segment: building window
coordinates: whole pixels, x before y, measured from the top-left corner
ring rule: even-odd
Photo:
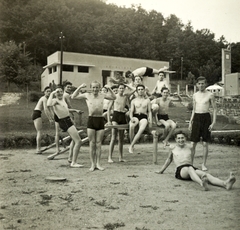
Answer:
[[[89,67],[87,66],[78,66],[78,72],[85,73],[89,73]]]
[[[57,66],[53,66],[52,71],[55,72],[57,71]]]
[[[73,72],[74,68],[74,66],[72,65],[63,65],[62,68],[63,71],[68,72]]]
[[[52,68],[48,68],[49,74],[53,73],[52,72]]]

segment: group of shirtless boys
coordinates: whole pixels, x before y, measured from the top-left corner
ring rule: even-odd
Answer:
[[[84,167],[76,162],[82,143],[81,139],[75,126],[70,116],[72,112],[82,112],[73,108],[72,110],[70,99],[84,99],[87,103],[89,115],[87,125],[87,133],[89,140],[89,149],[91,164],[90,171],[97,169],[101,171],[105,169],[101,166],[101,146],[104,135],[104,131],[105,125],[114,126],[129,124],[129,136],[130,140],[129,153],[134,153],[134,147],[148,125],[151,129],[154,119],[158,129],[162,124],[164,127],[163,142],[163,147],[169,146],[168,139],[172,136],[177,124],[168,117],[168,109],[171,102],[169,98],[169,86],[165,78],[164,71],[152,69],[147,67],[143,67],[131,72],[126,72],[126,77],[132,78],[132,84],[127,84],[121,83],[114,87],[110,87],[106,84],[101,92],[101,84],[95,80],[90,84],[91,92],[83,92],[87,85],[82,83],[70,96],[71,83],[67,83],[64,88],[64,92],[60,85],[52,93],[49,87],[45,88],[43,97],[41,97],[34,110],[32,118],[37,132],[37,153],[41,153],[41,145],[40,145],[42,126],[41,113],[44,110],[50,122],[55,120],[56,132],[56,144],[59,143],[58,134],[59,127],[64,131],[68,132],[72,140],[70,146],[68,161],[71,167],[76,168]],[[206,163],[208,152],[208,144],[210,140],[211,131],[216,121],[216,106],[213,93],[206,91],[206,79],[200,76],[197,81],[198,92],[193,95],[193,109],[189,124],[189,129],[191,132],[191,147],[186,142],[186,134],[180,131],[175,134],[176,145],[169,147],[169,157],[161,169],[158,173],[163,173],[173,159],[176,166],[176,178],[185,180],[190,179],[198,183],[206,190],[208,190],[208,183],[230,189],[236,180],[234,175],[230,172],[230,176],[225,182],[207,173]],[[112,128],[112,132],[109,150],[108,162],[113,163],[112,155],[116,138],[118,132],[119,162],[124,162],[123,153],[123,148],[124,130]],[[196,146],[202,137],[204,149],[202,171],[193,166],[193,162]],[[142,76],[147,76],[153,74],[159,74],[159,79],[154,89],[151,94],[147,87],[142,84]],[[209,110],[211,104],[213,108],[213,120],[212,122]],[[151,101],[149,95],[157,97]],[[130,106],[129,111],[127,108],[130,100]],[[108,104],[104,111],[104,105]],[[138,131],[134,133],[138,125]],[[59,145],[57,145],[57,151],[59,151]]]

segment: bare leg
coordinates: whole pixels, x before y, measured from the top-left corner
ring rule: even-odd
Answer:
[[[203,142],[203,160],[202,169],[203,171],[207,171],[208,170],[206,166],[206,163],[208,155],[208,143],[207,142]]]
[[[42,129],[42,118],[40,117],[34,120],[34,125],[37,132],[36,139],[36,152],[37,154],[41,154],[41,145]]]
[[[236,179],[233,173],[231,171],[230,174],[229,178],[225,181],[224,181],[220,179],[215,177],[208,173],[206,175],[208,179],[209,183],[211,183],[213,185],[225,188],[228,190],[230,190],[235,182],[236,180]]]
[[[139,120],[136,118],[133,123],[131,120],[129,123],[129,131],[130,143],[131,143],[129,147],[129,153],[133,153],[133,149],[132,142],[134,138],[134,133],[135,135],[134,130],[135,132],[135,127],[139,124]]]
[[[119,136],[118,140],[119,152],[119,162],[125,162],[125,160],[123,158],[123,146],[124,134],[124,130],[119,130],[118,133],[118,138]]]
[[[104,134],[104,130],[100,130],[96,131],[96,168],[102,171],[104,170],[103,166],[102,168],[100,164],[101,154],[101,147]]]
[[[170,137],[171,137],[173,133],[176,128],[176,123],[171,120],[166,121],[170,124],[169,129],[169,131],[166,137],[163,142],[164,142],[164,147],[170,144],[169,143],[168,141]]]
[[[145,119],[141,119],[139,122],[139,127],[138,131],[133,140],[131,143],[130,147],[129,148],[129,153],[131,149],[132,151],[134,147],[134,146],[141,136],[141,135],[144,131],[148,123],[147,119],[143,118]]]
[[[116,129],[112,129],[111,139],[109,149],[108,163],[113,163],[112,156],[113,152],[116,139],[117,131]]]
[[[210,190],[208,188],[208,181],[205,173],[199,170],[195,170],[194,168],[190,166],[191,167],[186,167],[182,168],[181,172],[179,173],[181,173],[181,177],[187,179],[190,177],[193,181],[197,183],[202,187],[203,187],[205,191],[206,191]]]
[[[92,129],[87,129],[88,136],[89,140],[89,148],[90,146],[89,150],[90,156],[91,166],[89,170],[90,171],[94,171],[96,166],[96,131]]]
[[[69,147],[69,151],[68,162],[71,163],[73,162],[73,155],[74,143],[72,140]]]
[[[81,145],[81,139],[79,135],[75,126],[74,125],[72,126],[67,130],[72,139],[72,141],[70,145],[70,150],[72,147],[72,153],[73,151],[72,157],[72,161],[70,167],[77,168],[83,167],[84,166],[77,163],[77,159]]]
[[[196,151],[197,142],[191,142],[192,148],[192,158],[194,162],[195,151]],[[192,163],[193,163],[193,162],[192,161]]]

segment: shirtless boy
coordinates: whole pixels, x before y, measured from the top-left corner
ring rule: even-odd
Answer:
[[[168,114],[169,106],[171,102],[171,99],[169,99],[169,89],[165,87],[163,87],[161,91],[162,97],[157,98],[152,101],[154,104],[152,105],[157,105],[157,111],[153,111],[154,116],[155,114],[156,123],[157,121],[157,126],[159,126],[163,125],[164,127],[164,131],[163,135],[164,141],[163,139],[164,148],[169,145],[168,141],[171,136],[176,128],[176,123],[170,119],[169,118]]]
[[[194,94],[193,97],[193,108],[192,113],[189,124],[189,130],[191,131],[191,135],[190,139],[193,145],[193,156],[194,156],[197,143],[200,141],[200,137],[202,137],[203,145],[203,158],[202,169],[203,171],[207,171],[206,163],[208,154],[208,144],[211,140],[211,131],[216,122],[216,114],[217,110],[215,100],[214,94],[206,90],[206,78],[204,77],[199,77],[196,84],[199,91]],[[209,112],[210,105],[212,106],[213,110],[213,119],[211,123],[211,116]]]
[[[134,149],[134,146],[141,136],[147,126],[149,121],[149,127],[152,127],[152,120],[151,103],[149,99],[145,97],[145,86],[140,84],[136,87],[137,95],[137,97],[131,101],[130,114],[129,131],[130,141],[131,143],[129,149],[129,153],[133,153]],[[135,126],[139,125],[139,127],[138,131],[134,137],[134,134]]]
[[[93,81],[90,86],[92,90],[92,92],[88,93],[81,93],[80,91],[81,89],[86,87],[86,84],[82,84],[76,89],[72,95],[72,98],[83,99],[85,99],[88,107],[89,112],[89,116],[87,126],[87,131],[89,140],[90,150],[90,156],[91,164],[90,171],[94,171],[95,169],[104,170],[104,168],[100,165],[101,151],[101,146],[104,134],[104,126],[103,109],[103,105],[104,99],[112,100],[116,100],[116,96],[109,86],[105,86],[108,90],[108,94],[103,94],[99,93],[100,91],[100,83],[96,81]]]
[[[156,96],[157,98],[162,96],[162,88],[164,87],[170,89],[170,87],[165,77],[165,73],[164,71],[160,71],[158,74],[159,79],[158,80],[155,87],[154,88],[152,92],[152,95]]]
[[[230,190],[235,182],[237,180],[231,171],[230,176],[227,180],[224,181],[219,179],[215,177],[210,174],[198,169],[193,166],[193,150],[192,145],[188,145],[186,142],[186,138],[185,134],[181,131],[178,131],[175,135],[176,146],[171,146],[170,149],[169,155],[167,159],[161,169],[162,170],[155,172],[161,174],[165,171],[172,161],[174,161],[176,168],[175,176],[177,179],[184,180],[191,180],[199,184],[205,191],[209,190],[208,187],[208,183],[213,185],[216,186],[222,187],[228,190]]]
[[[34,109],[32,116],[32,119],[34,123],[35,128],[37,132],[36,141],[37,146],[36,148],[36,152],[37,154],[41,154],[42,153],[41,149],[41,145],[42,127],[42,120],[41,116],[43,109],[50,123],[53,122],[53,114],[52,114],[50,109],[47,106],[47,99],[48,99],[51,92],[51,91],[50,87],[46,86],[44,90],[44,96],[41,97],[38,102],[35,108]]]
[[[167,70],[168,68],[169,67],[165,67],[158,70],[153,68],[145,67],[141,67],[139,68],[138,68],[131,72],[132,71],[127,71],[125,74],[127,78],[131,78],[135,76],[141,76],[139,77],[146,76],[151,76],[153,74],[158,74],[159,72],[159,71],[163,70]]]
[[[73,158],[72,159],[70,163],[70,167],[75,168],[79,168],[84,166],[79,164],[78,165],[77,160],[78,155],[81,145],[81,139],[78,133],[76,128],[73,123],[70,117],[70,112],[74,110],[70,109],[69,109],[67,104],[63,97],[63,92],[62,87],[58,85],[55,91],[52,92],[49,97],[47,103],[48,106],[52,106],[55,114],[57,116],[58,120],[59,127],[65,132],[68,132],[72,140],[70,146],[72,149],[69,153],[69,158]],[[52,98],[55,94],[56,98]]]
[[[72,84],[72,83],[68,81],[64,83],[64,89],[63,98],[66,103],[67,103],[68,109],[71,109],[70,116],[73,122],[74,122],[74,112],[78,113],[82,113],[82,111],[80,110],[72,109],[70,94],[71,94]],[[51,155],[51,156],[52,157],[47,159],[52,159],[60,153],[59,138],[60,134],[59,133],[60,128],[58,122],[58,118],[55,113],[54,115],[55,125],[55,131],[56,131],[55,135],[56,151],[55,155]],[[73,146],[70,146],[69,158],[68,159],[69,163],[71,163],[72,159],[73,150]],[[73,142],[70,143],[73,144]]]
[[[118,92],[116,95],[116,99],[110,103],[108,110],[108,124],[116,125],[127,124],[126,115],[126,107],[128,100],[130,96],[135,90],[135,88],[131,87],[128,85],[123,84],[119,84],[118,87]],[[124,162],[123,155],[123,148],[124,130],[122,130],[112,129],[112,133],[111,138],[109,150],[108,162],[113,164],[112,156],[116,139],[117,134],[118,132],[118,136],[119,156],[119,162]],[[110,115],[112,108],[113,106],[113,113],[112,120],[110,116]],[[126,87],[129,88],[128,92],[124,92]]]

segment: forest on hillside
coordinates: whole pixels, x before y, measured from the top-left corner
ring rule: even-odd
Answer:
[[[181,65],[182,63],[183,78],[186,79],[190,72],[196,77],[203,75],[207,77],[209,83],[214,83],[221,80],[221,49],[226,47],[230,44],[223,36],[216,38],[213,32],[206,28],[194,31],[191,23],[183,24],[180,18],[174,15],[164,18],[162,13],[154,10],[148,12],[139,5],[134,5],[130,8],[120,7],[112,4],[108,5],[103,1],[99,0],[57,0],[53,1],[45,0],[0,0],[0,49],[1,53],[0,58],[1,63],[0,70],[1,77],[14,82],[17,78],[19,84],[25,81],[35,80],[30,74],[39,70],[36,66],[41,67],[46,65],[48,55],[60,50],[60,33],[64,34],[63,45],[63,51],[134,58],[159,60],[162,61],[169,61],[171,69],[177,71],[176,78],[180,76]],[[240,42],[231,44],[232,56],[232,72],[240,72]],[[21,74],[28,77],[19,77]],[[8,54],[15,51],[14,55]]]

